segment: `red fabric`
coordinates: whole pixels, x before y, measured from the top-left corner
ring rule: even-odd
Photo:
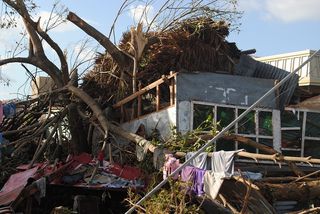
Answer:
[[[90,154],[86,153],[82,153],[79,155],[71,157],[71,160],[73,160],[73,162],[70,167],[72,169],[76,167],[80,164],[88,164],[92,162],[92,158]]]
[[[114,174],[122,178],[130,180],[134,180],[140,178],[142,174],[141,170],[139,168],[128,166],[123,166],[123,167],[117,164],[113,164],[110,168],[109,171]]]
[[[105,156],[104,157],[104,152],[102,151],[100,151],[97,158],[100,162],[103,161]]]

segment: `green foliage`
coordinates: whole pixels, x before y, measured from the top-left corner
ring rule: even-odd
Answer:
[[[213,122],[213,117],[210,113],[203,122],[201,122],[199,126],[192,131],[187,132],[186,134],[182,134],[179,132],[177,132],[176,127],[172,127],[172,137],[168,141],[164,143],[164,147],[167,148],[172,151],[178,151],[185,152],[196,151],[202,147],[206,142],[206,141],[201,139],[199,136],[202,135],[208,135],[215,136],[218,131],[218,129],[220,126],[220,122],[216,123]],[[214,150],[214,144],[206,149],[207,152],[213,152]]]
[[[184,214],[187,213],[191,214],[192,213],[201,213],[200,206],[192,202],[191,196],[188,192],[188,188],[191,184],[178,181],[169,180],[169,185],[161,189],[158,193],[153,195],[147,200],[143,202],[141,206],[137,206],[136,209],[137,213],[151,213],[155,214],[178,213]],[[141,198],[131,190],[133,189],[128,189],[128,197],[126,200],[132,205],[136,203]],[[149,185],[150,190],[156,185],[155,178],[150,186]]]

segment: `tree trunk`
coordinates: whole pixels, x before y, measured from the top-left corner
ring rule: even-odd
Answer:
[[[268,154],[278,154],[278,158],[281,159],[283,158],[283,155],[274,149],[272,148],[256,142],[248,138],[241,136],[232,134],[228,136],[224,136],[223,139],[230,140],[238,141],[240,143],[254,147]],[[285,161],[294,173],[298,176],[303,176],[305,175],[302,170],[299,169],[296,165],[296,164],[290,161],[287,160]]]
[[[71,135],[71,140],[72,150],[74,154],[78,154],[82,152],[88,152],[89,150],[86,138],[87,135],[83,126],[83,122],[77,110],[77,104],[72,102],[69,106],[68,113],[67,118],[68,116],[69,127]]]
[[[270,195],[273,201],[274,200],[288,200],[307,201],[315,198],[320,196],[320,181],[309,181],[305,182],[290,183],[284,184],[275,184],[265,183],[259,182],[255,183],[265,195]]]

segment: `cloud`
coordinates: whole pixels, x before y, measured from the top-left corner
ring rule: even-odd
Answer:
[[[318,0],[259,0],[239,0],[239,6],[240,10],[244,10],[245,12],[256,11],[260,13],[264,17],[270,20],[276,20],[281,21],[287,23],[301,21],[309,21],[320,20],[320,14],[317,9],[320,8],[320,1]]]
[[[269,15],[273,18],[278,19],[284,22],[306,21],[311,20],[320,20],[320,15],[319,11],[320,5],[320,1],[318,0],[284,0],[278,1],[280,0],[270,0],[266,1],[266,8]]]
[[[154,12],[154,9],[152,5],[138,5],[134,7],[132,6],[130,9],[129,14],[133,19],[135,23],[137,23],[142,22],[144,26],[145,26],[149,25],[152,20]]]
[[[16,47],[16,43],[22,36],[23,31],[24,33],[24,26],[21,17],[17,17],[15,18],[17,26],[18,27],[15,27],[7,29],[1,29],[0,38],[0,57],[4,58],[5,52],[13,49]],[[2,20],[3,20],[1,16],[0,18]]]
[[[74,31],[76,29],[75,25],[70,22],[66,21],[61,21],[64,20],[64,17],[60,17],[60,15],[55,13],[51,13],[47,11],[40,11],[38,15],[35,18],[36,21],[39,17],[41,17],[40,22],[42,28],[44,29],[49,20],[50,20],[51,23],[55,21],[59,21],[60,24],[56,27],[51,30],[50,32],[57,33]],[[50,14],[51,16],[51,21],[50,18]]]
[[[260,0],[240,0],[238,4],[239,4],[239,9],[242,11],[247,11],[245,12],[254,11],[260,10],[263,5],[260,3],[264,2]]]

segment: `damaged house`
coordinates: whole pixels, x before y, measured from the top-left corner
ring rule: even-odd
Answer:
[[[173,73],[160,79],[113,105],[122,111],[122,128],[135,133],[141,124],[145,126],[147,134],[151,134],[154,128],[158,129],[162,138],[166,140],[171,136],[172,127],[176,127],[177,131],[184,133],[195,129],[210,116],[214,124],[219,123],[220,129],[226,126],[288,74],[288,71],[264,63],[256,60],[246,55],[242,55],[233,75],[218,71],[214,73],[206,72],[197,72],[189,73],[185,72]],[[316,76],[318,67],[320,57],[318,56],[299,71],[306,75],[311,74],[306,82],[307,76],[296,76],[269,97],[234,127],[231,132],[271,147],[287,155],[294,156],[305,156],[320,157],[319,142],[319,128],[317,124],[320,111],[317,107],[316,101],[310,103],[308,99],[298,104],[292,104],[298,100],[306,99],[300,91],[305,87],[312,88],[315,95],[319,82]],[[243,148],[251,152],[260,152],[254,148],[244,147],[235,143],[221,143],[217,142],[216,150],[235,150]],[[298,56],[299,63],[293,62],[297,68],[307,56]],[[154,99],[153,106],[143,101],[148,96]],[[161,89],[168,91],[165,97],[161,97]],[[145,112],[146,105],[153,110]],[[131,108],[134,101],[137,105]],[[317,96],[309,99],[316,100]]]
[[[95,212],[122,213],[136,208],[143,213],[154,213],[150,209],[156,209],[161,213],[164,206],[168,213],[173,213],[175,208],[190,208],[195,213],[203,208],[208,214],[217,209],[224,213],[271,213],[307,209],[311,206],[319,206],[320,185],[314,169],[305,165],[320,164],[318,152],[319,130],[316,120],[319,111],[310,104],[318,97],[304,100],[310,92],[305,88],[298,90],[299,75],[295,75],[231,128],[228,133],[216,142],[214,147],[204,156],[213,163],[222,156],[224,163],[218,166],[212,163],[210,170],[205,162],[204,169],[189,165],[183,166],[196,155],[187,158],[189,152],[197,152],[199,148],[212,139],[268,91],[289,74],[286,70],[259,61],[247,55],[248,51],[241,52],[234,43],[229,43],[225,39],[229,32],[228,24],[222,21],[217,22],[207,18],[194,18],[175,23],[165,31],[143,33],[141,25],[124,34],[118,48],[99,32],[92,33],[93,28],[70,11],[68,19],[99,41],[108,41],[113,51],[98,55],[94,68],[86,74],[81,85],[71,77],[78,76],[74,70],[54,74],[56,88],[44,86],[32,91],[40,94],[32,99],[13,103],[17,106],[15,115],[5,118],[0,127],[6,142],[1,144],[4,156],[3,167],[10,167],[11,173],[0,192],[0,213],[49,213],[60,205],[70,207],[73,203],[73,210],[82,213]],[[164,184],[169,178],[184,182],[185,188],[179,186],[176,190],[182,198],[161,203],[152,199],[147,209],[138,204],[137,198],[153,193],[147,185],[153,182]],[[171,146],[181,141],[173,135],[183,136],[198,130],[202,126],[200,132],[182,142],[189,144],[183,149]],[[48,42],[52,42],[42,30],[31,28]],[[79,131],[69,139],[64,131]],[[189,201],[200,200],[199,207],[190,206]],[[183,202],[181,206],[172,207],[170,202]],[[63,65],[62,50],[56,50]],[[83,141],[82,147],[77,151],[73,147]],[[169,190],[172,183],[162,189]],[[312,69],[311,63],[308,68],[310,74]],[[222,171],[211,171],[215,167]],[[132,200],[132,189],[136,195]],[[43,80],[51,85],[50,79]],[[203,127],[204,121],[210,125]],[[159,169],[162,174],[159,182]],[[61,79],[60,87],[56,84]],[[13,164],[13,156],[17,162]]]

